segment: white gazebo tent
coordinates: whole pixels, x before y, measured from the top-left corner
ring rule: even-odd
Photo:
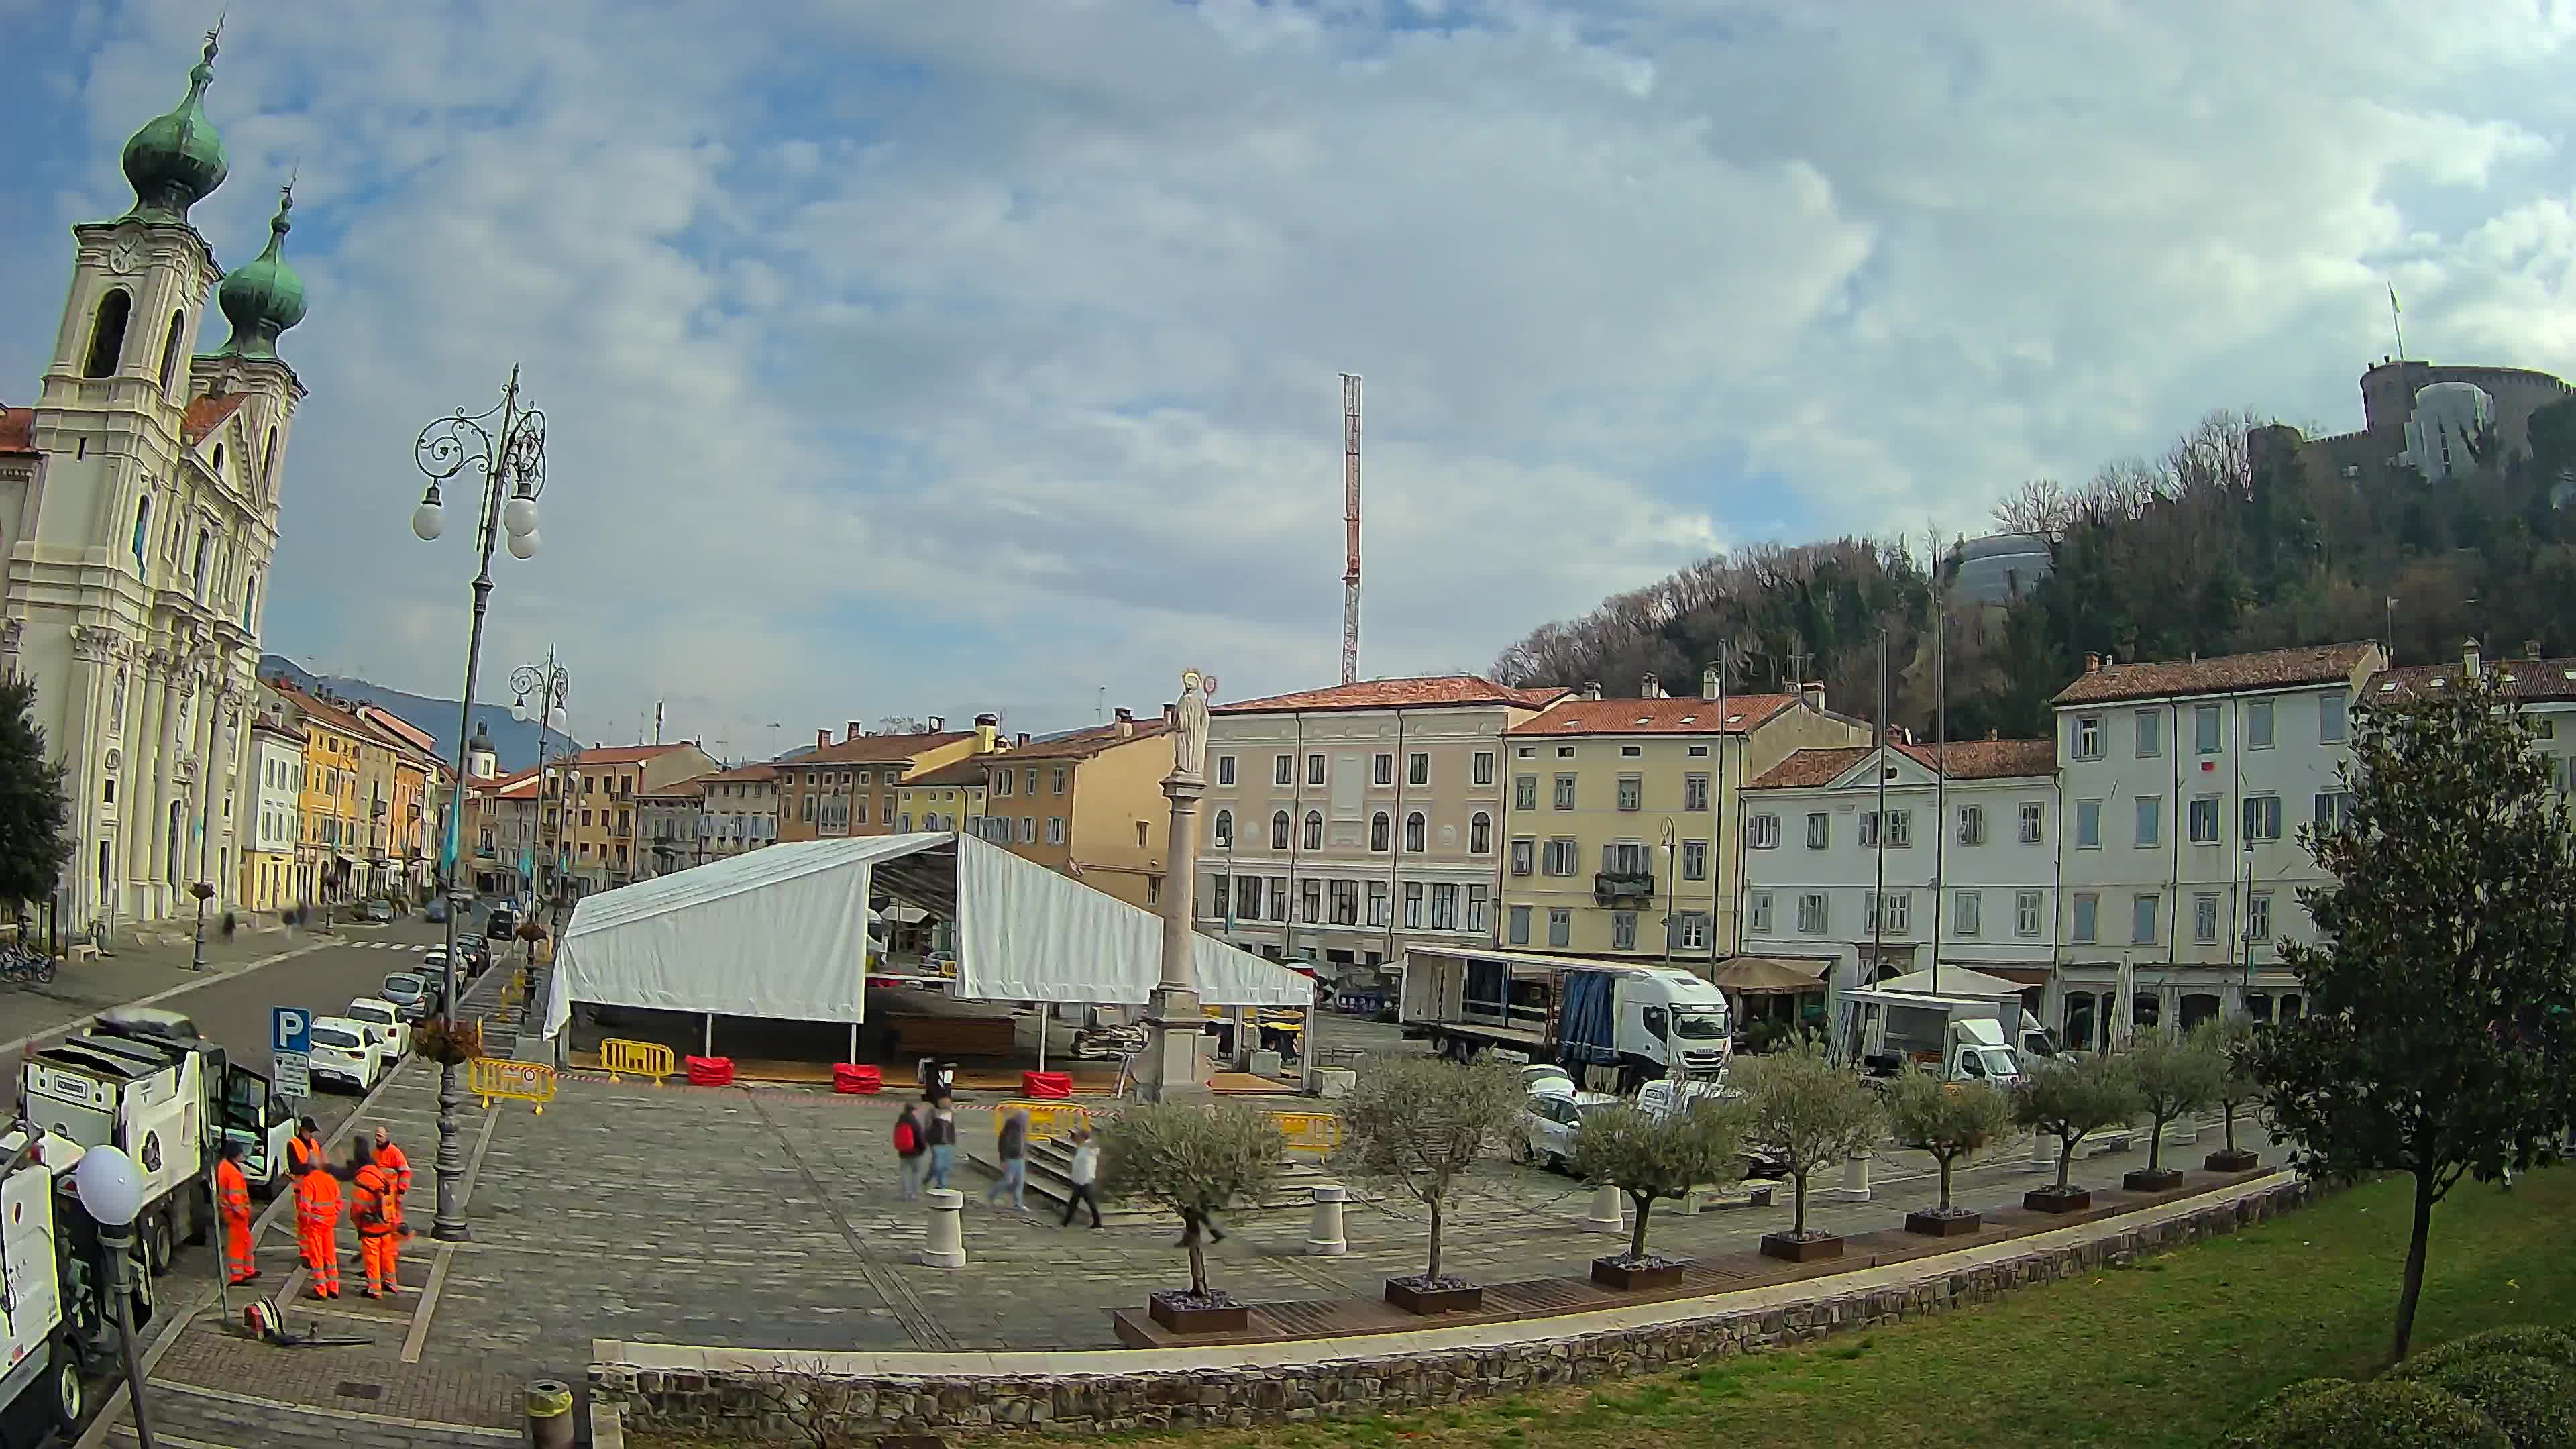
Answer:
[[[722,1016],[844,1022],[853,1030],[864,1020],[870,898],[879,894],[950,918],[957,929],[957,996],[982,999],[1136,1005],[1146,1003],[1160,976],[1161,918],[969,835],[938,831],[779,845],[582,899],[564,932],[548,983],[542,1031],[549,1041],[561,1037],[575,1002]],[[1300,1006],[1312,1002],[1314,984],[1302,974],[1204,935],[1193,935],[1193,965],[1201,1001],[1214,1006]]]

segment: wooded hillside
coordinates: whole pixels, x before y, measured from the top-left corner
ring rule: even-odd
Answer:
[[[2292,459],[2249,457],[2245,414],[2212,413],[2161,457],[2114,462],[2077,489],[2034,480],[1995,508],[1999,529],[2036,534],[2050,543],[2055,572],[2003,608],[1949,600],[1949,726],[1952,737],[2037,735],[2050,728],[2046,700],[2079,672],[2085,652],[2150,660],[2385,637],[2393,625],[2399,663],[2456,657],[2463,638],[2480,635],[2491,652],[2518,652],[2532,639],[2554,654],[2576,651],[2576,509],[2552,508],[2552,489],[2576,477],[2576,398],[2533,414],[2530,450],[2437,485],[2399,468],[2381,483],[2315,475]],[[1704,561],[1573,620],[1542,625],[1497,658],[1492,677],[1514,684],[1602,682],[1610,693],[1633,694],[1647,672],[1678,693],[1723,659],[1730,689],[1768,690],[1793,678],[1825,682],[1829,707],[1866,719],[1876,712],[1880,628],[1888,630],[1893,722],[1928,734],[1934,713],[1930,643],[1934,551],[1920,534],[1912,542],[1852,537],[1794,547],[1763,544]]]

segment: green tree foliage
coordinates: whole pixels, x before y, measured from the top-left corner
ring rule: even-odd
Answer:
[[[2072,1061],[2061,1060],[2036,1062],[2013,1098],[2014,1119],[2022,1125],[2061,1138],[2056,1189],[2062,1193],[2070,1188],[2071,1164],[2079,1144],[2092,1133],[2129,1121],[2143,1106],[2124,1055],[2099,1054]]]
[[[2414,1355],[2391,1372],[2412,1378],[2446,1365],[2479,1356],[2497,1354],[2533,1358],[2568,1369],[2576,1369],[2576,1337],[2560,1330],[2536,1325],[2511,1325],[2478,1332]]]
[[[1341,1111],[1345,1141],[1335,1161],[1347,1171],[1388,1185],[1423,1203],[1429,1215],[1429,1249],[1424,1279],[1432,1286],[1442,1286],[1441,1249],[1445,1205],[1458,1180],[1495,1147],[1524,1107],[1518,1068],[1489,1054],[1468,1066],[1428,1056],[1377,1058],[1364,1063]]]
[[[1849,1069],[1833,1061],[1820,1041],[1808,1040],[1768,1055],[1739,1061],[1732,1069],[1752,1108],[1746,1140],[1789,1169],[1794,1191],[1793,1236],[1806,1236],[1809,1183],[1814,1172],[1874,1146],[1886,1120],[1878,1094]]]
[[[2512,1443],[2488,1416],[2467,1400],[2427,1385],[2385,1378],[2355,1385],[2318,1381],[2275,1396],[2244,1428],[2228,1435],[2224,1442],[2247,1449],[2513,1449]]]
[[[2142,1107],[2151,1120],[2148,1171],[2160,1170],[2164,1130],[2179,1117],[2216,1102],[2226,1083],[2229,1071],[2227,1061],[2215,1049],[2211,1039],[2197,1032],[2187,1035],[2161,1029],[2140,1037],[2126,1053],[2129,1074]]]
[[[1751,1113],[1742,1099],[1697,1099],[1678,1113],[1651,1114],[1629,1105],[1608,1105],[1584,1114],[1575,1141],[1574,1172],[1591,1183],[1616,1186],[1631,1199],[1635,1214],[1628,1260],[1633,1266],[1645,1263],[1648,1214],[1657,1198],[1683,1199],[1696,1187],[1725,1185],[1739,1179],[1743,1170],[1742,1148]]]
[[[1277,1176],[1286,1145],[1275,1121],[1264,1111],[1242,1104],[1147,1103],[1127,1107],[1106,1122],[1099,1133],[1105,1192],[1113,1198],[1144,1198],[1183,1218],[1194,1295],[1209,1296],[1201,1228],[1211,1215],[1243,1203],[1259,1201]]]
[[[2460,1359],[2406,1378],[2470,1402],[2503,1432],[2516,1449],[2567,1449],[2576,1444],[2576,1406],[2569,1397],[2576,1386],[2564,1368],[2537,1358],[2490,1352]]]
[[[44,730],[34,722],[35,685],[25,678],[0,678],[0,902],[18,903],[45,897],[55,888],[73,850],[62,767],[49,758]]]
[[[2001,1091],[1986,1082],[1947,1083],[1930,1071],[1908,1071],[1900,1075],[1888,1102],[1892,1133],[1896,1143],[1932,1154],[1939,1166],[1940,1180],[1938,1211],[1946,1215],[1954,1211],[1952,1196],[1953,1169],[1959,1160],[1985,1146],[2011,1126],[2010,1104]]]
[[[2334,884],[2301,891],[2322,945],[2284,944],[2283,959],[2309,992],[2309,1015],[2259,1033],[2245,1060],[2265,1085],[2264,1110],[2300,1168],[2326,1180],[2397,1171],[2415,1179],[2413,1223],[2393,1334],[2392,1359],[2405,1358],[2420,1292],[2433,1210],[2463,1175],[2489,1180],[2541,1153],[2568,1122],[2565,1024],[2572,1004],[2570,952],[2576,945],[2576,853],[2529,723],[2507,710],[2492,680],[2467,678],[2357,713],[2348,780],[2354,802],[2345,828],[2302,837]]]
[[[2222,1112],[2225,1151],[2232,1153],[2238,1151],[2234,1127],[2238,1116],[2247,1105],[2260,1100],[2263,1084],[2246,1069],[2256,1027],[2245,1019],[2212,1019],[2193,1029],[2203,1049],[2216,1058],[2220,1068],[2212,1101]]]

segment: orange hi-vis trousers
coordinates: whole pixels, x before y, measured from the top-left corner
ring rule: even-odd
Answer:
[[[400,1234],[390,1229],[376,1233],[361,1233],[360,1238],[361,1255],[370,1292],[399,1292],[398,1269]]]
[[[296,1190],[298,1234],[304,1265],[310,1270],[313,1292],[317,1298],[337,1298],[339,1291],[338,1262],[336,1233],[342,1210],[342,1199],[337,1182],[319,1170],[300,1180]]]

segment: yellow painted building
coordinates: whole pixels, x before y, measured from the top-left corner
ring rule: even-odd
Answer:
[[[285,724],[303,733],[303,781],[298,797],[299,831],[295,890],[299,902],[308,905],[348,899],[364,889],[365,813],[359,786],[367,728],[347,711],[282,681],[272,681],[267,687],[281,699]]]
[[[673,744],[590,748],[550,771],[554,778],[543,827],[550,842],[559,841],[581,893],[623,886],[650,874],[651,861],[638,833],[636,796],[715,771],[718,763],[691,742]]]
[[[1505,730],[1504,869],[1499,944],[1547,952],[1660,959],[1668,948],[1674,960],[1705,965],[1737,950],[1741,851],[1733,832],[1739,788],[1800,748],[1867,744],[1869,725],[1824,710],[1821,686],[1790,694],[1722,695],[1713,673],[1695,698],[1672,698],[1649,676],[1644,698],[1569,697]]]
[[[1159,785],[1172,768],[1172,749],[1162,720],[1138,723],[1124,709],[1112,724],[1033,742],[1026,740],[912,776],[897,786],[895,831],[960,829],[1141,908],[1160,904],[1170,814]]]
[[[999,747],[996,718],[980,716],[973,731],[946,731],[942,719],[934,717],[920,730],[865,734],[857,721],[848,722],[845,739],[833,743],[827,730],[819,731],[815,749],[775,761],[780,843],[893,833],[902,811],[898,786],[905,780]]]

